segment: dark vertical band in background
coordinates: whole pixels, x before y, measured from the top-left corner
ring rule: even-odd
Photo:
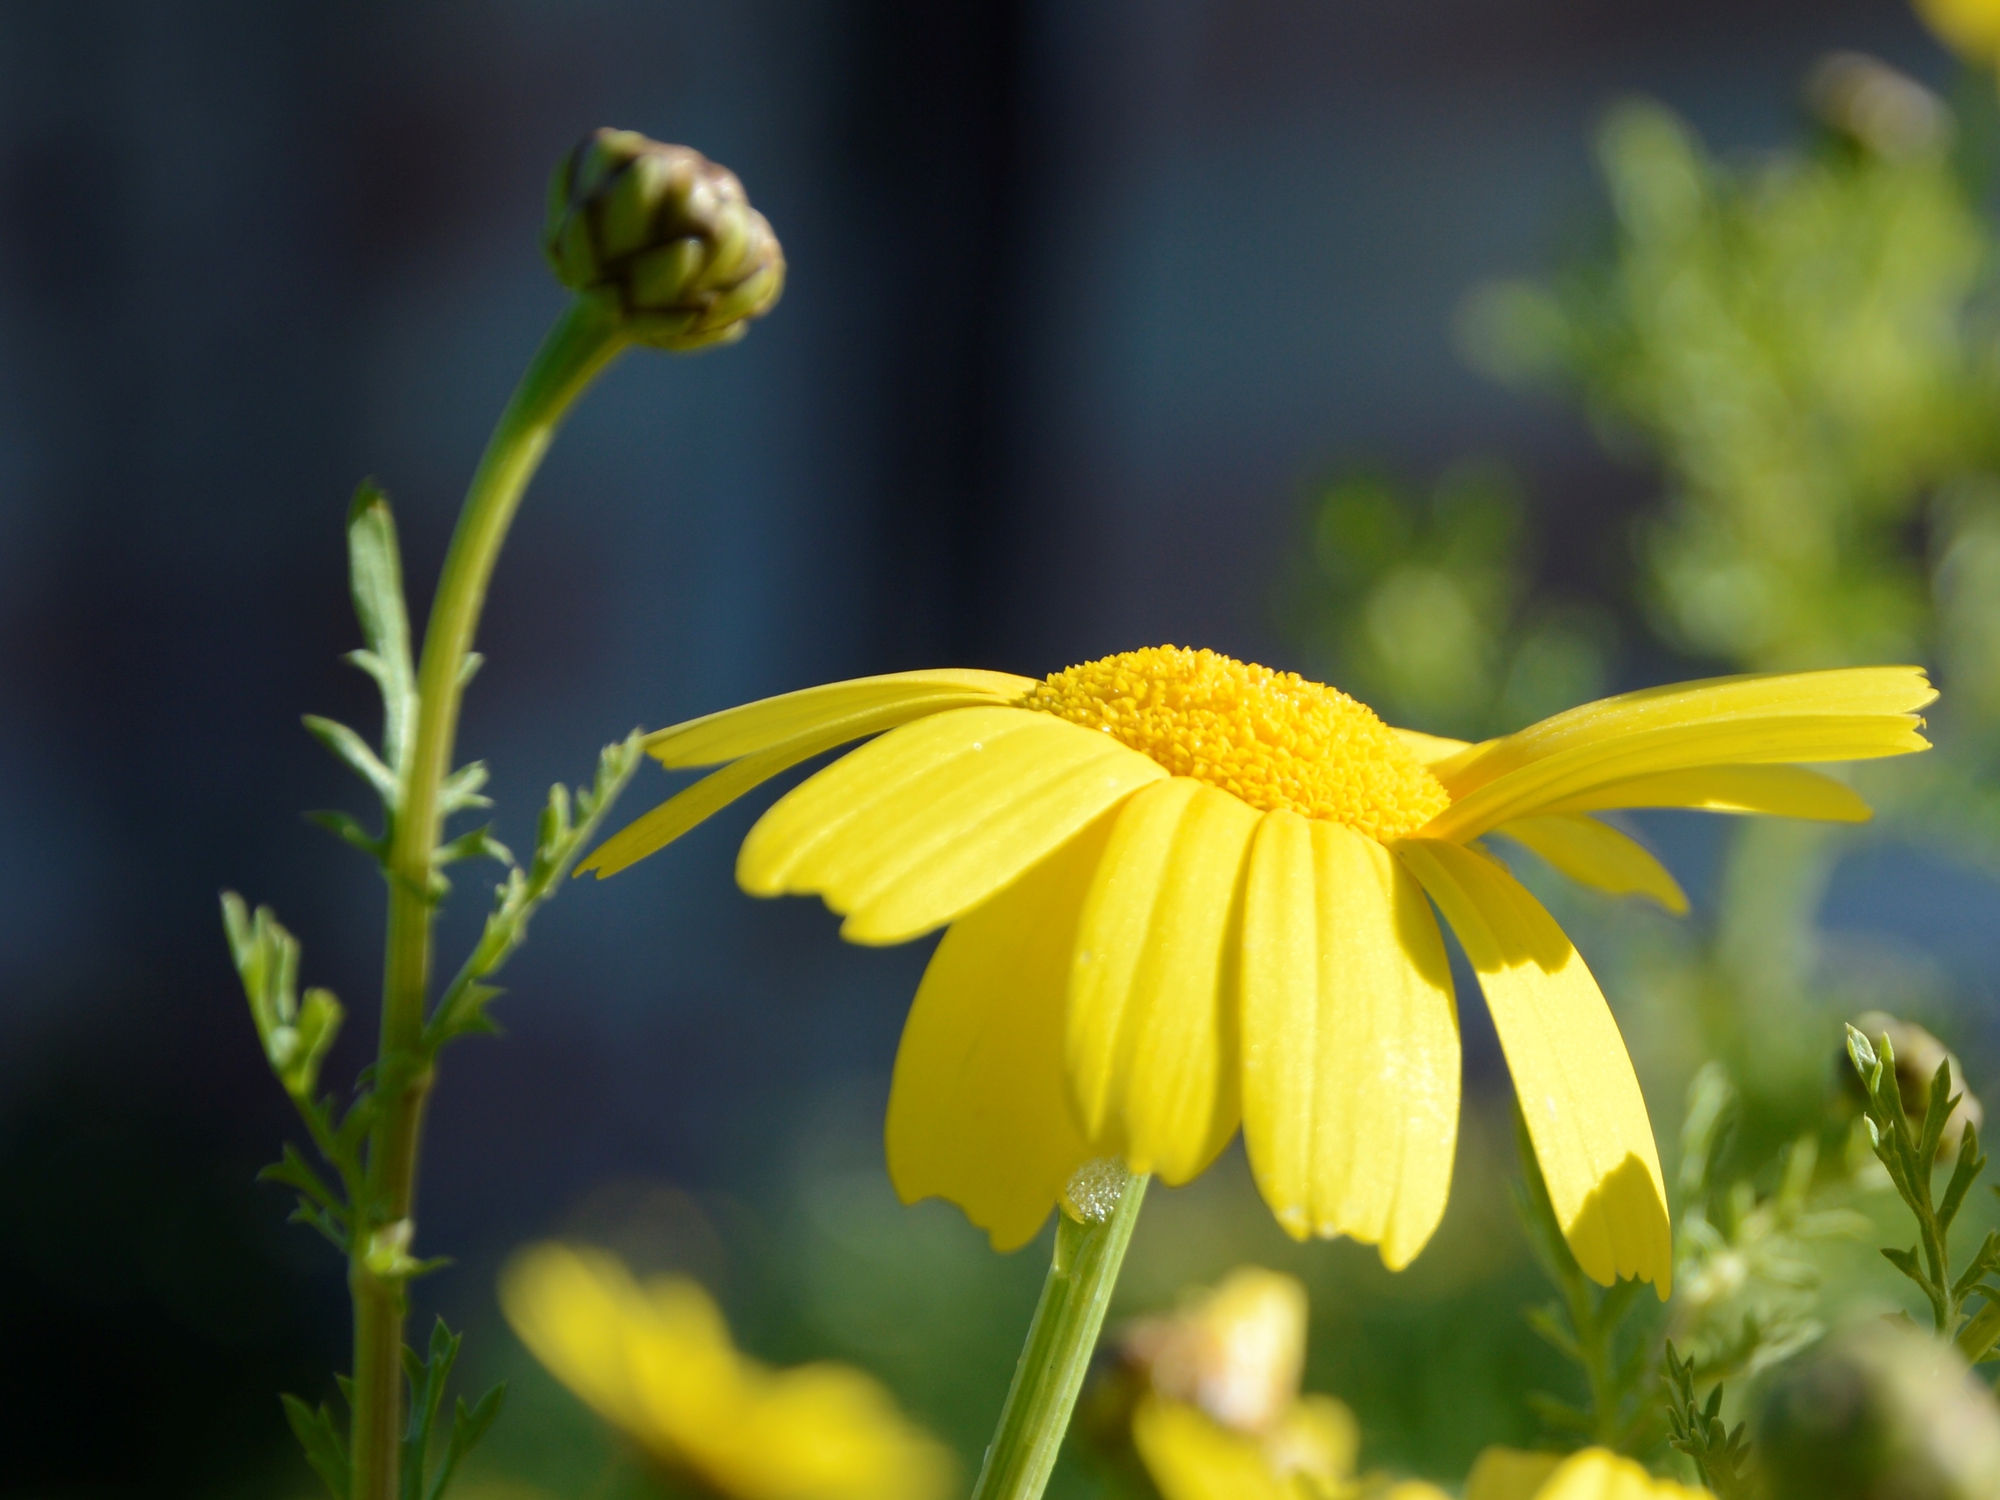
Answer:
[[[919,0],[862,0],[854,127],[859,172],[879,196],[888,322],[882,330],[885,382],[881,393],[886,486],[879,508],[879,584],[875,591],[883,662],[899,667],[987,663],[994,611],[993,558],[1004,500],[1014,362],[1010,329],[1017,300],[1025,189],[1022,145],[1029,25],[1027,0],[941,5]]]

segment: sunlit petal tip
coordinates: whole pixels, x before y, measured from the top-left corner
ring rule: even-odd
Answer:
[[[1662,1302],[1670,1296],[1672,1275],[1672,1239],[1669,1213],[1652,1171],[1636,1153],[1628,1155],[1586,1197],[1565,1228],[1565,1236],[1581,1268],[1599,1285],[1609,1286],[1622,1278],[1652,1283]]]
[[[1427,1245],[1437,1225],[1433,1224],[1420,1232],[1386,1236],[1376,1249],[1384,1267],[1392,1272],[1400,1272],[1408,1268]]]
[[[1576,805],[1605,787],[1730,765],[1776,765],[1869,759],[1928,750],[1916,711],[1937,696],[1918,668],[1847,669],[1677,684],[1582,705],[1498,740],[1462,752],[1432,767],[1455,801],[1422,832],[1429,837],[1467,840],[1514,818]]]
[[[1426,839],[1405,841],[1396,849],[1449,921],[1482,984],[1550,1198],[1579,1264],[1600,1285],[1635,1275],[1665,1292],[1671,1285],[1671,1237],[1662,1175],[1646,1105],[1624,1043],[1596,981],[1557,922],[1496,860],[1455,844]]]
[[[1592,817],[1574,813],[1544,814],[1503,823],[1494,832],[1525,846],[1570,878],[1613,896],[1643,895],[1674,915],[1684,915],[1690,909],[1687,896],[1673,876],[1649,851],[1625,834]]]

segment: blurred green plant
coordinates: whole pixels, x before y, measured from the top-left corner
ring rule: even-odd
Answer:
[[[1547,282],[1487,286],[1468,304],[1463,325],[1472,360],[1510,383],[1554,384],[1576,395],[1612,449],[1655,457],[1669,486],[1668,505],[1640,531],[1649,621],[1686,654],[1770,670],[1908,658],[1929,644],[1923,558],[1904,533],[1942,482],[1990,468],[2000,395],[1990,333],[1976,306],[1993,274],[1992,236],[1953,168],[1950,119],[1937,99],[1880,64],[1847,55],[1823,62],[1809,89],[1823,127],[1812,148],[1731,165],[1713,159],[1683,122],[1657,104],[1631,102],[1613,110],[1597,141],[1612,210],[1608,244]],[[1887,93],[1901,108],[1865,107]]]
[[[1824,1276],[1815,1248],[1827,1241],[1859,1238],[1869,1230],[1869,1220],[1852,1209],[1815,1202],[1820,1135],[1809,1129],[1779,1149],[1774,1162],[1749,1162],[1746,1175],[1725,1175],[1721,1169],[1740,1109],[1740,1095],[1722,1063],[1712,1061],[1699,1069],[1688,1090],[1677,1184],[1682,1202],[1677,1234],[1676,1294],[1670,1320],[1689,1378],[1706,1384],[1732,1378],[1750,1378],[1815,1341],[1827,1331],[1820,1307]],[[1774,1171],[1777,1190],[1760,1194],[1755,1182]]]
[[[1314,505],[1308,575],[1301,589],[1297,630],[1332,680],[1375,706],[1390,719],[1454,737],[1479,740],[1602,695],[1617,637],[1609,613],[1584,603],[1542,600],[1529,587],[1533,548],[1525,492],[1517,476],[1497,461],[1474,461],[1450,467],[1428,491],[1415,490],[1381,473],[1359,472],[1335,480]]]

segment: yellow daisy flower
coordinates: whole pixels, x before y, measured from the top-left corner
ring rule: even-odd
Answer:
[[[953,1487],[955,1467],[948,1452],[898,1412],[889,1394],[859,1369],[829,1362],[773,1372],[736,1351],[719,1310],[697,1282],[665,1276],[641,1286],[615,1257],[591,1250],[546,1243],[518,1253],[501,1276],[501,1302],[510,1324],[541,1362],[577,1395],[669,1469],[690,1473],[715,1494],[734,1500],[943,1500]]]
[[[1851,789],[1796,762],[1855,760],[1927,749],[1916,712],[1935,697],[1919,668],[1890,667],[1722,679],[1632,693],[1583,706],[1478,746],[1393,729],[1339,690],[1208,652],[1164,647],[1120,654],[1036,680],[980,670],[905,673],[808,688],[655,733],[647,747],[666,767],[722,767],[607,841],[583,866],[607,875],[649,854],[768,777],[849,741],[877,735],[783,796],[752,829],[739,854],[738,881],[751,894],[819,893],[855,943],[896,944],[948,925],[919,989],[899,1047],[886,1128],[888,1167],[901,1197],[953,1200],[1005,1250],[1032,1238],[1078,1165],[1107,1155],[1176,1184],[1198,1175],[1241,1127],[1259,1189],[1288,1232],[1374,1242],[1391,1268],[1408,1264],[1442,1218],[1455,1145],[1461,1053],[1452,984],[1432,902],[1453,929],[1483,987],[1552,1199],[1580,1265],[1600,1284],[1635,1275],[1668,1292],[1671,1246],[1663,1183],[1646,1107],[1617,1027],[1590,972],[1554,919],[1477,841],[1497,832],[1586,884],[1686,909],[1677,883],[1640,845],[1591,815],[1608,809],[1664,806],[1854,821],[1870,814]]]
[[[1653,1477],[1637,1463],[1600,1448],[1587,1449],[1568,1457],[1491,1447],[1481,1454],[1468,1479],[1464,1500],[1713,1500],[1708,1490]]]

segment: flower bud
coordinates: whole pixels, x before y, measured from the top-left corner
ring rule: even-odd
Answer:
[[[1941,1041],[1923,1027],[1877,1010],[1856,1017],[1852,1024],[1871,1040],[1887,1035],[1893,1051],[1896,1081],[1905,1113],[1920,1122],[1928,1109],[1930,1090],[1940,1064],[1950,1063],[1951,1091],[1959,1095],[1959,1102],[1948,1118],[1938,1146],[1940,1160],[1956,1156],[1964,1126],[1983,1127],[1983,1106],[1966,1086],[1963,1066]],[[1843,1054],[1838,1065],[1838,1075],[1849,1099],[1859,1100],[1862,1092],[1856,1075]]]
[[[579,143],[558,165],[550,187],[544,246],[559,280],[580,293],[614,299],[633,338],[656,347],[684,351],[741,338],[751,320],[770,310],[782,291],[785,269],[783,252],[765,217],[751,207],[737,177],[688,147],[662,144],[635,132],[600,129]]]
[[[2000,1410],[1948,1343],[1910,1330],[1879,1322],[1842,1333],[1775,1371],[1762,1395],[1756,1423],[1757,1446],[1770,1500],[1987,1500],[2000,1491]]]

